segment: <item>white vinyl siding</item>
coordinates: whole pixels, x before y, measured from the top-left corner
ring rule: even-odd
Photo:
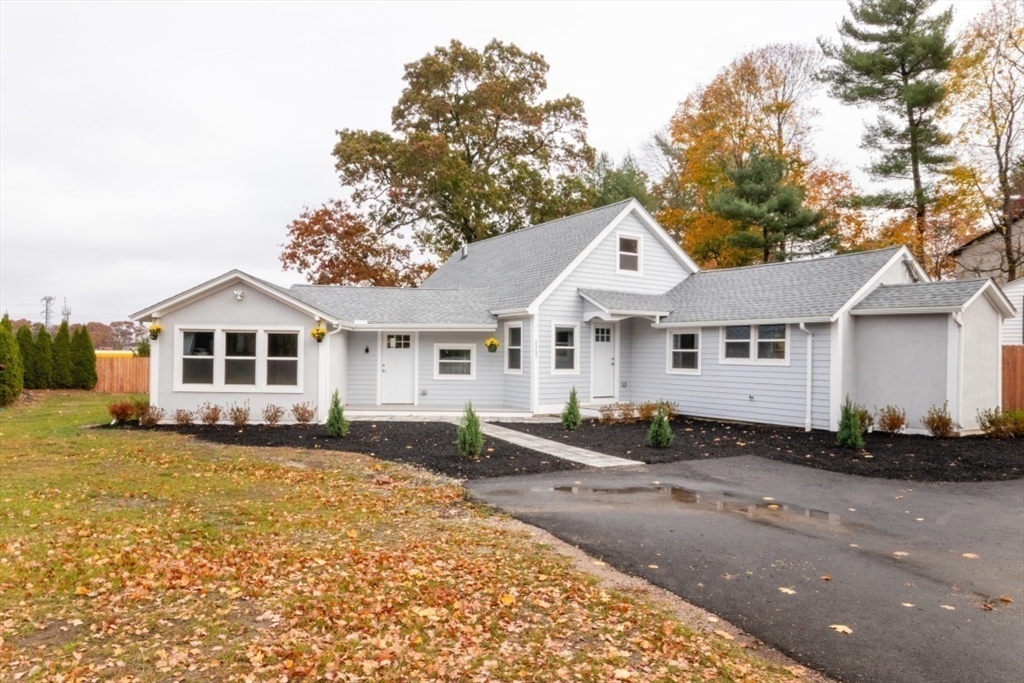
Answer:
[[[470,400],[477,409],[500,407],[504,405],[503,386],[503,353],[488,353],[483,343],[490,333],[474,332],[420,332],[418,336],[417,365],[417,394],[415,398],[417,406],[433,406],[451,408],[461,408]],[[437,349],[463,349],[472,348],[473,378],[456,380],[451,376],[437,376]]]
[[[701,417],[803,427],[805,423],[806,367],[806,341],[802,332],[795,328],[790,333],[790,365],[754,364],[724,364],[719,362],[721,328],[702,328],[699,340],[701,375],[666,373],[666,331],[651,328],[649,322],[633,319],[628,327],[620,326],[628,349],[620,378],[628,383],[628,397],[621,400],[639,401],[664,399],[676,402],[681,413]],[[807,325],[814,336],[812,395],[812,426],[817,429],[829,429],[830,333],[828,324]]]
[[[475,380],[475,362],[476,348],[475,344],[439,343],[434,343],[434,379],[442,381],[459,380]]]
[[[348,345],[346,357],[347,383],[347,396],[349,404],[365,406],[377,404],[378,398],[377,388],[379,360],[378,351],[379,342],[377,332],[354,331],[348,333]]]

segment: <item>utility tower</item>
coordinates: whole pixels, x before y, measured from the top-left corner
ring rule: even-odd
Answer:
[[[44,319],[44,328],[48,330],[51,329],[53,313],[53,307],[52,305],[55,300],[55,296],[45,296],[40,300],[44,305],[44,310],[40,312]]]
[[[61,310],[62,319],[64,323],[69,323],[69,318],[71,313],[71,309],[67,306],[66,296],[64,299],[64,304]]]

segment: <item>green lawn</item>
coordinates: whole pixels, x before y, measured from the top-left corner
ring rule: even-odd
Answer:
[[[426,473],[361,456],[313,451],[222,447],[167,433],[82,428],[108,421],[105,406],[113,397],[70,392],[37,392],[32,400],[0,414],[0,680],[229,681],[335,680],[346,681],[780,681],[794,679],[791,671],[767,665],[721,639],[690,631],[666,613],[631,596],[605,590],[558,554],[495,522],[493,515],[465,501],[461,487]]]

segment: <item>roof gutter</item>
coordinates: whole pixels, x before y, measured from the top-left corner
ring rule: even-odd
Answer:
[[[850,311],[850,315],[882,315],[905,314],[941,314],[958,313],[962,311],[963,307],[959,306],[952,307],[948,306],[941,307],[904,307],[868,309],[854,309]]]
[[[653,327],[660,329],[706,327],[715,327],[739,325],[782,324],[827,323],[832,321],[826,316],[817,317],[758,319],[714,320],[699,320],[672,322],[662,322],[654,323]]]

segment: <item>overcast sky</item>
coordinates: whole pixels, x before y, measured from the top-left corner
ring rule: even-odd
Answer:
[[[543,54],[550,65],[549,96],[576,95],[585,103],[590,144],[617,157],[640,148],[650,134],[667,123],[679,102],[738,55],[770,42],[813,43],[817,36],[836,37],[836,25],[848,9],[844,1],[597,2],[223,3],[16,3],[0,1],[0,309],[15,318],[40,319],[42,296],[55,295],[58,310],[66,297],[72,322],[113,321],[234,268],[285,285],[302,280],[296,272],[282,272],[278,259],[287,224],[303,210],[341,194],[330,153],[339,128],[389,129],[390,111],[402,90],[403,65],[456,38],[478,49],[494,37]],[[842,107],[821,97],[816,150],[853,170],[867,163],[858,147],[863,111]],[[986,7],[982,1],[955,1],[957,27]]]

